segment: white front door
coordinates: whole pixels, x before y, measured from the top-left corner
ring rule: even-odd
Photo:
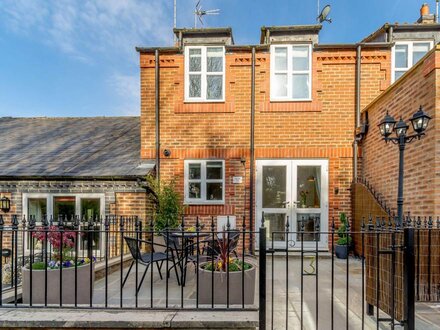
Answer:
[[[316,159],[302,160],[258,160],[257,164],[256,229],[260,226],[264,211],[264,223],[267,230],[268,247],[283,248],[288,247],[294,249],[313,249],[318,245],[318,249],[328,249],[328,235],[318,233],[328,231],[328,160]]]

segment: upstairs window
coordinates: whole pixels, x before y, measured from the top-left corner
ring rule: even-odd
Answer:
[[[185,49],[185,97],[186,101],[213,102],[220,101],[224,101],[225,67],[225,50],[223,46],[187,46]]]
[[[432,48],[432,41],[421,41],[419,42],[396,42],[393,48],[393,70],[392,83],[398,79],[415,64]]]
[[[224,204],[224,199],[225,181],[224,162],[223,160],[185,160],[185,202],[189,204]]]
[[[271,46],[271,101],[307,101],[311,100],[311,44],[299,44],[297,45],[277,45]]]

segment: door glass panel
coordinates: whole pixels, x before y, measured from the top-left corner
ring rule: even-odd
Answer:
[[[300,241],[302,237],[304,241],[320,241],[320,234],[318,233],[320,230],[320,214],[313,213],[315,214],[297,214],[297,240]]]
[[[57,221],[59,216],[63,216],[66,220],[70,220],[74,218],[75,214],[75,197],[73,196],[62,196],[58,197],[54,197],[53,207],[54,215],[54,220]]]
[[[29,199],[28,200],[28,216],[30,216],[35,217],[36,222],[41,222],[43,217],[47,214],[47,199],[45,198],[31,198]]]
[[[321,199],[320,201],[321,193],[321,166],[297,166],[297,208],[321,208]]]
[[[264,217],[264,225],[267,229],[267,239],[270,241],[285,241],[286,237],[285,236],[285,214],[266,214],[265,212]]]
[[[286,192],[287,166],[270,166],[263,166],[262,175],[262,208],[286,208],[285,200],[286,202]]]

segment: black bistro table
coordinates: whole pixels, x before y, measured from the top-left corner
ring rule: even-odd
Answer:
[[[180,240],[180,245],[175,247],[176,253],[178,256],[178,260],[179,266],[181,270],[181,285],[185,286],[187,267],[187,263],[190,262],[197,263],[197,259],[194,255],[194,251],[200,258],[200,252],[198,249],[197,243],[206,243],[210,239],[206,240],[205,238],[212,235],[211,233],[207,232],[181,231],[171,231],[173,232],[163,233],[165,235],[169,235],[169,238],[176,240]]]

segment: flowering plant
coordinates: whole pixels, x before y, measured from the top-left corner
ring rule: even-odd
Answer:
[[[237,258],[231,257],[231,253],[233,252],[234,244],[232,244],[232,240],[227,238],[225,232],[223,232],[221,240],[218,236],[214,242],[213,240],[214,246],[209,247],[214,253],[218,253],[217,257],[212,261],[214,262],[209,262],[204,265],[204,269],[210,271],[214,271],[225,272],[228,270],[231,272],[235,272],[252,268],[252,265],[248,263],[242,261]]]
[[[38,231],[32,233],[32,237],[36,238],[40,242],[44,242],[47,236],[47,242],[53,247],[55,260],[58,261],[65,261],[70,259],[71,252],[75,245],[77,233],[73,231],[63,231],[62,234],[58,227],[52,225],[47,230],[43,230],[42,228]]]

